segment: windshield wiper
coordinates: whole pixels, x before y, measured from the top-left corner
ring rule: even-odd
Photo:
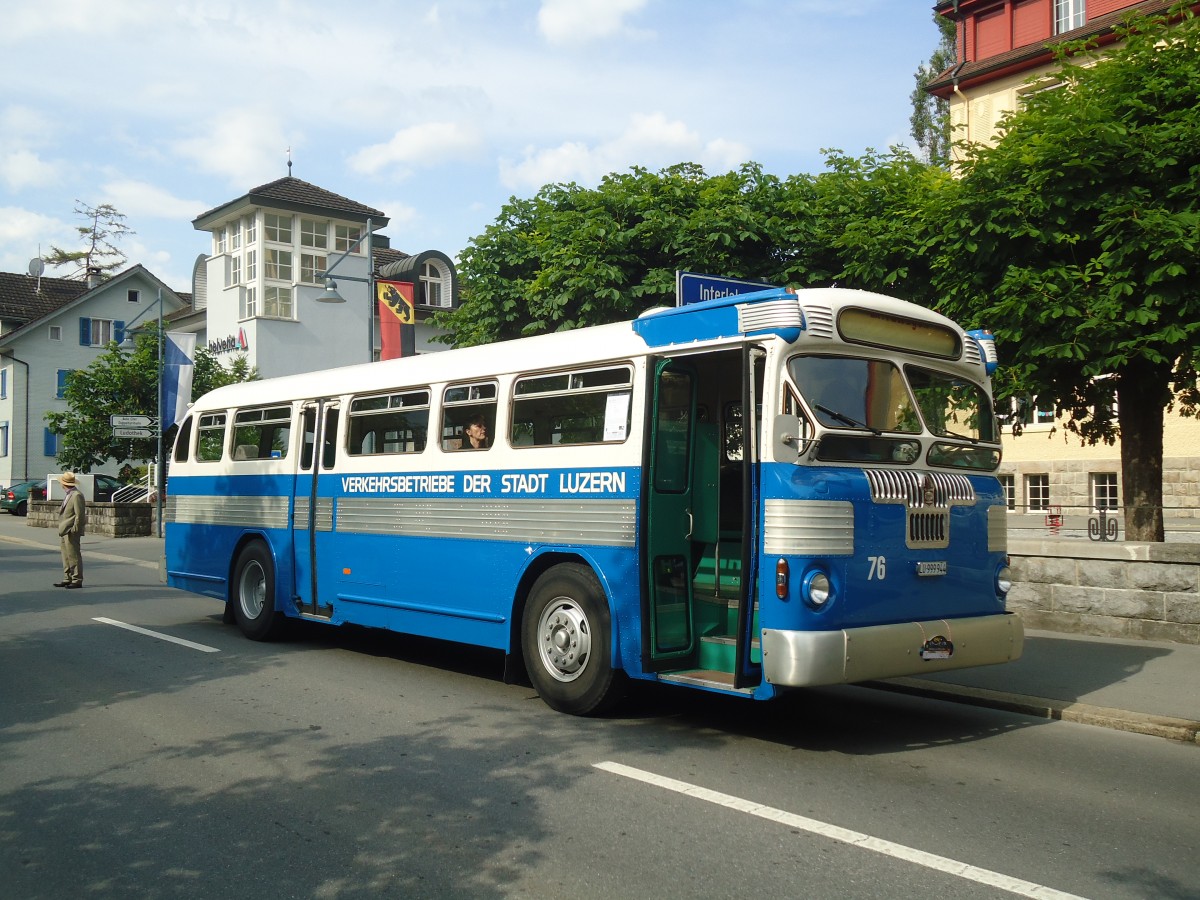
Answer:
[[[818,411],[824,413],[843,424],[864,429],[869,431],[876,436],[882,435],[882,431],[867,424],[859,421],[849,416],[820,404],[814,404],[814,408]]]

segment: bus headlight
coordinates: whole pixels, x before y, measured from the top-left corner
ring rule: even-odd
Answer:
[[[806,575],[802,583],[801,594],[805,602],[815,609],[822,609],[832,598],[833,593],[829,578],[824,572],[814,571]]]
[[[1002,597],[1006,596],[1011,589],[1012,585],[1012,580],[1011,571],[1008,565],[1001,565],[996,572],[996,590],[998,595]]]

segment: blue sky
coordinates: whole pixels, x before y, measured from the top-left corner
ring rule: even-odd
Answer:
[[[937,47],[931,0],[363,0],[339,5],[303,0],[4,0],[0,23],[0,271],[25,272],[30,259],[53,244],[76,250],[74,203],[115,205],[136,233],[120,243],[131,263],[141,262],[177,290],[189,291],[193,261],[211,245],[190,223],[198,214],[286,174],[289,147],[295,176],[387,212],[392,246],[410,253],[435,248],[455,256],[494,219],[509,196],[532,196],[544,183],[570,181],[592,186],[607,172],[696,161],[715,174],[752,159],[777,175],[823,170],[822,147],[853,154],[908,142],[914,72]]]

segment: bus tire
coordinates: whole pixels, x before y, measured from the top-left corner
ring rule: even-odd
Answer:
[[[623,680],[611,664],[611,622],[607,603],[601,586],[590,568],[577,564],[561,564],[541,574],[532,589],[522,617],[522,649],[530,680],[544,702],[557,711],[578,715],[596,715],[611,707],[620,697]]]
[[[274,608],[274,571],[270,554],[263,542],[255,541],[243,548],[237,559],[230,600],[235,621],[244,635],[251,640],[262,641],[270,640],[278,636],[285,622],[285,615]]]

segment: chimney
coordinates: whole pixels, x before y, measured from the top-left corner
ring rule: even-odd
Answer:
[[[86,281],[88,289],[93,289],[99,286],[102,282],[102,271],[99,267],[93,266],[88,266],[86,273]]]

